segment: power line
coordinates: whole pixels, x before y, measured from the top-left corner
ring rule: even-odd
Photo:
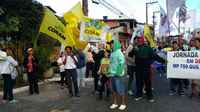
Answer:
[[[98,5],[101,4],[102,5],[109,10],[118,15],[121,17],[124,17],[129,18],[129,16],[125,15],[122,11],[112,5],[106,1],[104,0],[92,0],[92,2]]]

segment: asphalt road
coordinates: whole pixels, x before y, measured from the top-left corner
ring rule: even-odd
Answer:
[[[104,100],[100,101],[97,98],[97,97],[90,93],[92,92],[92,86],[88,86],[85,88],[81,88],[81,97],[79,98],[70,98],[68,95],[67,89],[60,89],[60,88],[59,84],[54,82],[55,83],[45,84],[40,87],[41,92],[40,95],[31,95],[33,96],[28,95],[28,92],[24,92],[16,95],[16,99],[20,101],[19,102],[15,104],[10,104],[8,103],[4,104],[0,104],[0,112],[121,112],[118,110],[110,110],[108,106],[112,103],[109,101]],[[168,80],[164,77],[157,76],[155,77],[153,82],[154,88],[154,93],[156,102],[152,103],[150,103],[146,100],[144,99],[140,101],[136,102],[132,96],[128,96],[128,106],[127,110],[124,111],[127,112],[200,112],[200,98],[192,98],[194,99],[189,98],[189,92],[190,90],[187,91],[186,96],[182,96],[182,97],[177,95],[173,96],[169,96],[168,93],[168,85],[169,87]]]

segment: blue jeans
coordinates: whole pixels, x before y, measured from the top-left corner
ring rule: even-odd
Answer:
[[[112,91],[115,92],[121,96],[122,96],[126,95],[126,90],[127,92],[125,85],[125,77],[117,77],[115,76],[111,78]]]
[[[180,93],[184,92],[183,85],[184,84],[183,79],[170,79],[170,91],[172,92],[176,92]]]
[[[131,65],[127,65],[127,75],[129,75],[128,86],[128,90],[132,90],[130,91],[134,92],[134,84],[133,83],[135,70],[135,66]]]
[[[75,95],[77,95],[79,94],[79,91],[77,79],[77,73],[76,69],[66,69],[65,72],[65,74],[68,86],[69,92],[71,95],[74,95],[74,93],[72,87],[72,82],[74,86]]]
[[[143,95],[143,89],[145,84],[146,93],[147,92],[146,94],[148,98],[152,98],[153,97],[152,90],[152,84],[150,74],[150,67],[148,67],[136,66],[136,97],[142,97]]]
[[[2,74],[4,82],[3,91],[3,99],[5,100],[9,100],[9,101],[13,100],[14,96],[13,95],[13,89],[15,81],[15,80],[12,79],[10,74]]]

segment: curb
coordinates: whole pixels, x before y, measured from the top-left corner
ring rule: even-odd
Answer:
[[[46,79],[43,81],[38,83],[39,86],[44,84],[56,81],[59,81],[61,79],[59,77],[55,77],[50,79]],[[29,86],[23,86],[25,87],[21,87],[13,89],[13,94],[15,94],[26,91],[29,89]],[[3,95],[3,91],[0,91],[0,95]]]

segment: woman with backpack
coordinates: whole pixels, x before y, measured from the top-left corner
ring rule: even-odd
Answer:
[[[18,62],[12,57],[13,55],[13,53],[11,49],[9,48],[6,49],[2,51],[4,51],[8,54],[7,55],[4,59],[6,60],[2,60],[0,63],[0,73],[3,77],[4,84],[3,89],[3,101],[1,102],[6,103],[8,100],[9,102],[10,103],[15,103],[18,101],[14,99],[13,90],[15,83],[15,81],[17,74],[16,66],[18,66]]]

